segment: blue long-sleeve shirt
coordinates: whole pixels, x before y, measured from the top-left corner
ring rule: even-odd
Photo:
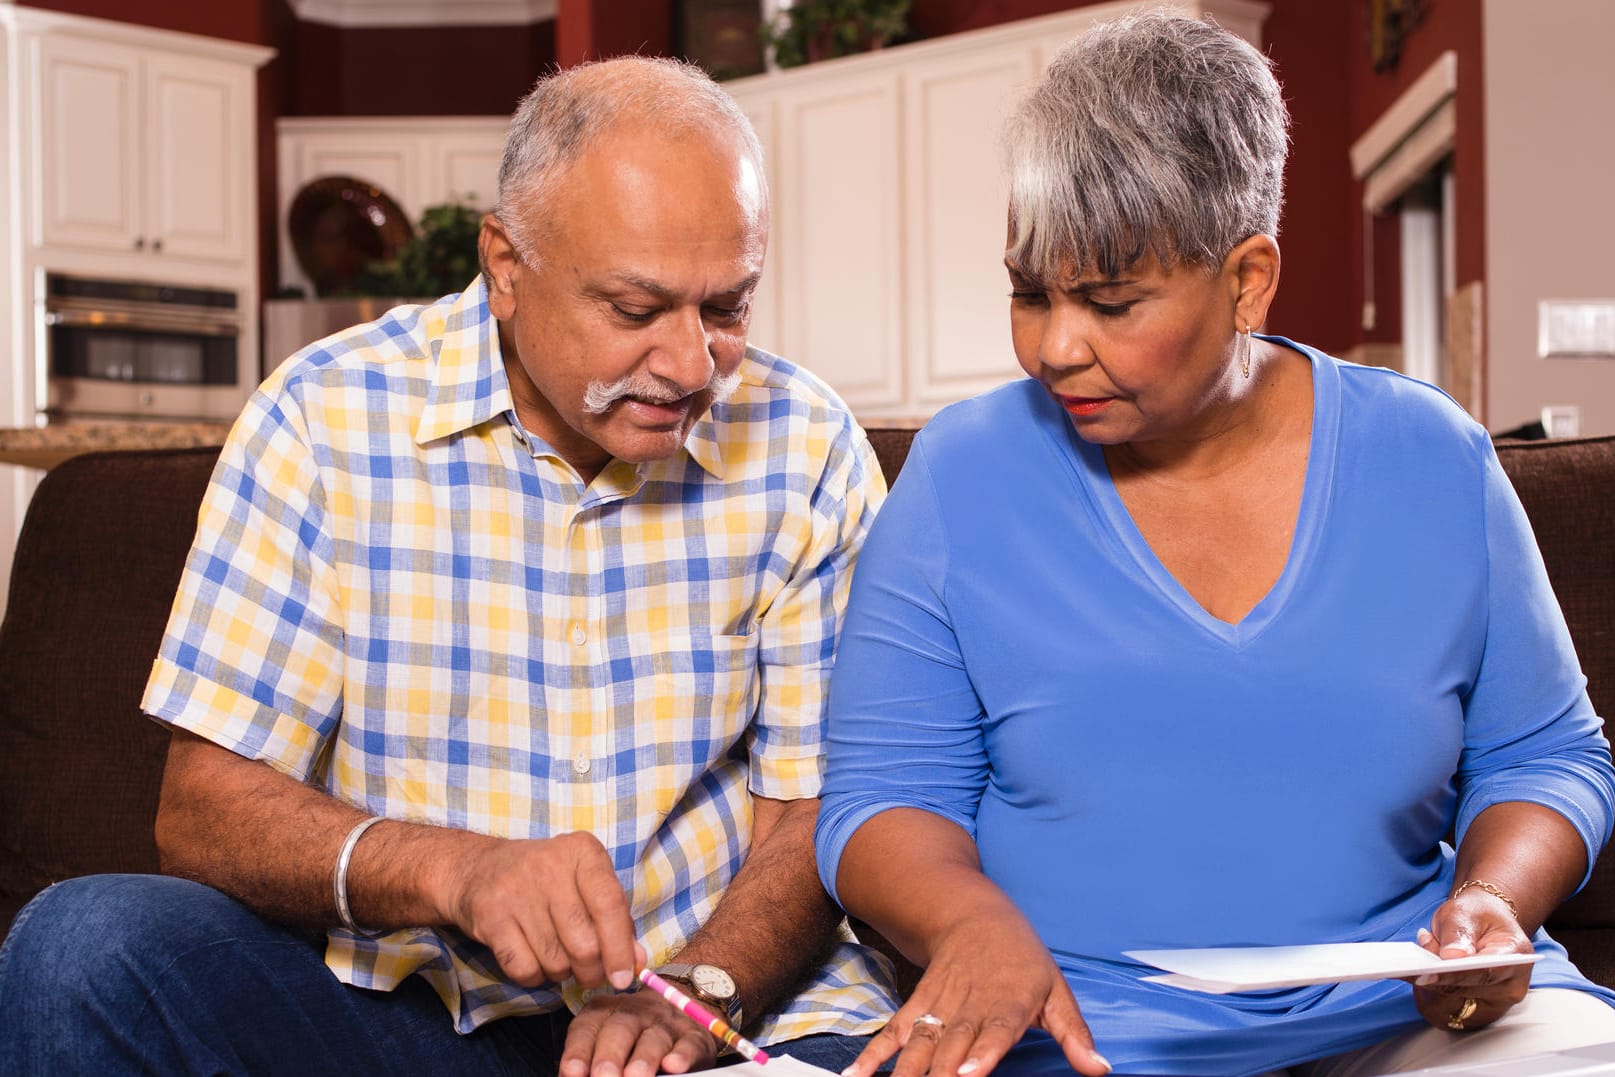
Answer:
[[[1024,381],[943,411],[920,434],[862,553],[832,685],[828,771],[817,834],[822,878],[833,895],[842,850],[860,824],[890,807],[919,807],[956,822],[975,838],[985,871],[1029,917],[1069,980],[1102,1052],[1123,1072],[1253,1073],[1375,1042],[1420,1023],[1407,984],[1386,980],[1236,996],[1199,995],[1145,983],[1125,949],[1412,939],[1454,885],[1451,849],[1442,840],[1498,801],[1533,801],[1563,814],[1584,838],[1590,864],[1609,836],[1615,803],[1611,756],[1525,516],[1483,430],[1441,393],[1399,374],[1348,364],[1274,337],[1311,359],[1315,412],[1304,490],[1288,562],[1273,589],[1236,625],[1210,617],[1153,555],[1113,488],[1100,448],[1082,441],[1039,384]],[[1539,934],[1533,984],[1594,990],[1554,942]],[[1054,1065],[1046,1039],[1011,1054],[1006,1073]]]

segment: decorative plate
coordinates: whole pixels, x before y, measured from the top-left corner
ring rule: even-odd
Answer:
[[[392,259],[412,236],[410,221],[394,200],[377,186],[348,176],[323,176],[306,183],[294,197],[288,212],[288,228],[297,262],[320,296],[340,294],[348,288],[370,261]]]

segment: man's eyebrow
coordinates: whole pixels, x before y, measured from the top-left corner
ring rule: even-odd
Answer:
[[[612,283],[634,289],[653,296],[661,301],[668,302],[676,300],[678,296],[673,289],[660,282],[630,273],[615,274],[611,279]],[[760,281],[760,273],[752,273],[733,286],[715,294],[720,295],[732,295],[745,293],[754,290]]]

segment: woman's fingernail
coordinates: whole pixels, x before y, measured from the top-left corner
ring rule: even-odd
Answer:
[[[851,1064],[840,1072],[840,1077],[854,1077],[857,1071],[856,1063]]]
[[[978,1059],[969,1058],[958,1067],[957,1072],[962,1077],[966,1077],[978,1069],[980,1064]]]
[[[1429,931],[1423,928],[1419,928],[1417,934],[1417,941],[1422,944],[1430,941],[1433,937]]]
[[[1102,1055],[1096,1051],[1092,1052],[1094,1059],[1100,1063],[1108,1073],[1112,1068],[1111,1063]]]
[[[1427,974],[1417,977],[1414,981],[1415,985],[1420,986],[1428,986],[1436,981],[1437,977],[1432,974]]]
[[[612,986],[619,991],[626,991],[634,982],[634,974],[627,970],[619,970],[609,974],[608,979]]]

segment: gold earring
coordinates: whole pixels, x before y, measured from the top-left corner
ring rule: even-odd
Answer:
[[[1247,323],[1243,329],[1244,339],[1244,349],[1242,361],[1242,374],[1247,380],[1250,376],[1251,368],[1251,352],[1252,346],[1251,335],[1252,329]]]

